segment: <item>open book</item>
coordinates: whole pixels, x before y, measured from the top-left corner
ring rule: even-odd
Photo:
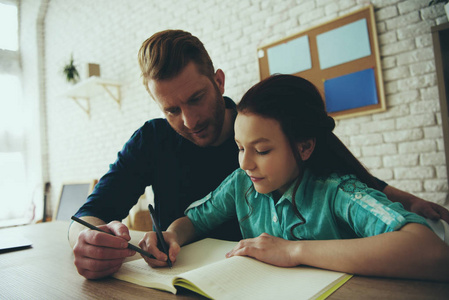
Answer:
[[[166,268],[152,268],[142,259],[124,263],[119,271],[113,275],[115,278],[151,288],[167,291],[176,294],[176,287],[183,287],[206,297],[216,299],[324,299],[353,276],[352,275],[320,269],[305,267],[283,268],[270,265],[248,257],[237,257],[225,258],[225,254],[235,246],[237,242],[232,242],[213,239],[205,239],[186,246],[182,248],[172,269]]]

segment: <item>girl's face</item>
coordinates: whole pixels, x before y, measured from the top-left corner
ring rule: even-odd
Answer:
[[[248,113],[238,113],[235,123],[235,140],[239,149],[239,162],[241,169],[243,169],[251,179],[257,192],[265,194],[276,191],[282,195],[293,181],[299,176],[299,170],[289,142],[282,130],[279,122],[273,119],[262,117],[256,114]]]

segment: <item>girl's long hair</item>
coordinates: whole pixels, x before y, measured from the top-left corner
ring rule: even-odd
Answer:
[[[335,121],[326,113],[324,102],[317,88],[308,80],[292,75],[273,75],[253,86],[246,92],[236,109],[240,113],[252,113],[278,121],[289,142],[297,163],[300,170],[307,168],[314,174],[318,176],[326,176],[335,172],[341,175],[348,174],[354,174],[358,179],[374,189],[381,190],[377,181],[359,161],[347,148],[332,131],[335,126]],[[297,144],[313,138],[316,140],[315,149],[308,160],[303,161],[298,151]],[[292,200],[294,211],[301,221],[293,226],[292,230],[306,221],[299,212],[294,201],[297,188],[296,186]]]

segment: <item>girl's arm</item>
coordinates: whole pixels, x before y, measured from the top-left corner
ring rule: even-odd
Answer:
[[[195,240],[196,239],[195,230],[193,224],[187,216],[185,216],[176,220],[167,228],[167,232],[169,232],[173,233],[176,238],[176,240],[177,244],[181,246],[189,243]]]
[[[435,280],[449,282],[449,247],[443,242],[429,229],[421,224],[409,223],[398,231],[386,233],[375,236],[365,238],[341,240],[289,241],[263,234],[256,238],[241,241],[227,256],[240,255],[249,256],[274,265],[283,266],[296,266],[301,264],[348,273],[371,276],[394,277]]]

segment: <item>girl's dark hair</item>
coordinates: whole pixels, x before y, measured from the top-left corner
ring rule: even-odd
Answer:
[[[358,160],[332,132],[335,126],[334,119],[327,114],[323,100],[317,88],[308,80],[292,75],[273,75],[255,85],[245,93],[237,108],[238,113],[253,113],[264,117],[273,119],[279,122],[284,133],[288,139],[297,163],[300,168],[308,168],[314,175],[325,176],[335,172],[339,174],[354,174],[360,180],[372,188],[381,189],[377,181]],[[305,141],[312,138],[316,139],[315,149],[308,160],[303,162],[298,152],[297,143]],[[295,225],[292,229],[298,225],[305,223],[304,219],[296,208],[295,201],[292,201],[296,215],[301,219],[301,223]]]

